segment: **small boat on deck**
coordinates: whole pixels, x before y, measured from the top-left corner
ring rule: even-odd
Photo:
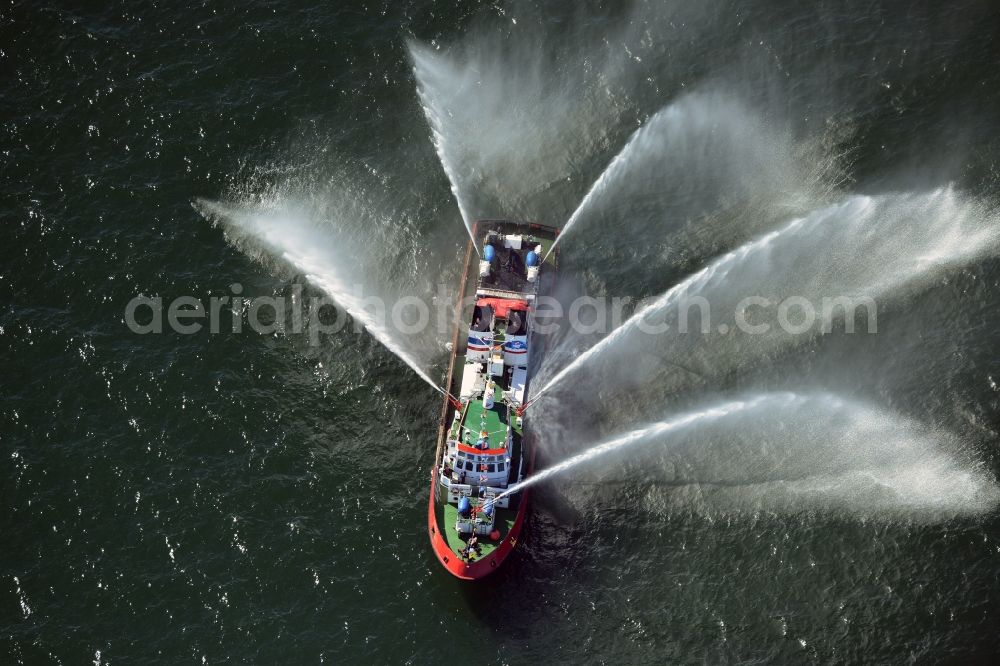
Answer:
[[[453,335],[446,396],[441,410],[428,507],[428,531],[434,553],[444,568],[459,579],[476,580],[495,572],[518,545],[528,511],[530,488],[504,494],[531,474],[536,446],[532,434],[524,429],[524,411],[529,401],[530,377],[539,360],[535,330],[534,310],[537,299],[553,290],[558,255],[549,253],[559,231],[547,226],[501,220],[480,220],[473,226],[473,235],[484,248],[479,261],[473,261],[474,249],[471,238],[467,247],[460,298],[472,297],[473,305]]]

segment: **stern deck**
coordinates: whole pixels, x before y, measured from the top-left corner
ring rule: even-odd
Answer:
[[[458,555],[466,547],[467,537],[459,534],[455,528],[455,524],[458,519],[458,511],[457,506],[444,502],[438,502],[438,516],[440,529],[450,548]],[[500,532],[499,539],[494,541],[485,536],[480,536],[478,542],[481,548],[481,554],[476,560],[482,559],[492,554],[509,533],[514,524],[517,514],[517,510],[496,508],[495,528]]]

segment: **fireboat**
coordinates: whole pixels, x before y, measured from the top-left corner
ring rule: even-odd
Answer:
[[[534,313],[538,297],[551,292],[556,278],[557,252],[550,253],[559,231],[548,226],[503,220],[477,220],[465,251],[465,268],[458,297],[472,301],[471,311],[460,321],[453,334],[445,396],[441,410],[428,504],[428,531],[433,551],[444,568],[459,579],[476,580],[495,572],[519,545],[527,514],[531,488],[507,492],[532,474],[536,445],[533,432],[525,428],[532,370],[538,366]],[[483,249],[478,261],[473,261],[475,246],[472,239],[477,237]]]

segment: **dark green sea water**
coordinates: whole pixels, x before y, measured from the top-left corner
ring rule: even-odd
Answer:
[[[474,130],[448,138],[461,154],[489,154],[498,169],[469,180],[475,215],[523,215],[560,225],[639,122],[689,91],[737,96],[789,144],[799,163],[769,180],[741,162],[742,129],[720,154],[671,143],[685,189],[667,203],[648,192],[608,206],[562,250],[568,283],[585,292],[652,296],[763,230],[855,193],[936,191],[951,185],[991,226],[1000,197],[1000,9],[995,2],[724,2],[617,5],[390,2],[292,2],[5,3],[0,9],[0,295],[0,498],[0,663],[419,663],[449,659],[472,663],[994,663],[1000,659],[1000,512],[992,509],[895,512],[867,499],[812,503],[769,493],[800,480],[769,475],[739,448],[706,479],[638,473],[618,458],[603,472],[539,486],[522,549],[491,579],[473,586],[451,579],[437,564],[426,541],[426,489],[440,397],[370,335],[347,329],[310,346],[307,334],[133,334],[124,323],[125,305],[137,294],[206,299],[240,283],[246,295],[288,295],[309,277],[227,237],[191,208],[195,197],[252,205],[276,196],[325,203],[343,236],[368,241],[357,270],[390,292],[426,294],[457,279],[465,232],[418,99],[407,39],[474,66],[485,99],[507,80],[510,115]],[[728,391],[823,388],[953,433],[968,464],[993,480],[1000,471],[1000,262],[988,252],[955,263],[880,304],[880,333],[861,339],[836,335],[749,358],[727,346],[712,374],[659,375],[642,356],[647,386],[598,392],[610,415],[592,412],[572,437],[542,443],[541,464],[552,464],[594,440]],[[445,359],[442,340],[421,338],[413,353],[436,378]],[[569,429],[571,396],[547,413],[553,423]],[[679,237],[658,226],[673,215],[690,223]],[[803,172],[811,174],[801,196],[787,195]],[[520,106],[521,88],[542,94]],[[734,187],[698,189],[716,178]]]

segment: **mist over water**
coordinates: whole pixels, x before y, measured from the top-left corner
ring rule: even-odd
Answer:
[[[443,121],[435,104],[434,89],[442,87],[442,83],[433,79],[429,71],[423,75],[428,80],[418,80],[417,94],[420,98],[422,108],[432,131],[433,143],[442,168],[448,178],[452,194],[470,238],[478,252],[480,243],[473,232],[473,220],[470,216],[459,176],[452,163],[453,153],[444,135],[444,126]],[[418,72],[431,70],[425,65],[421,65],[427,58],[415,43],[411,43],[410,48],[411,56],[417,64]]]
[[[589,375],[591,392],[577,399],[604,428],[625,425],[613,416],[625,402],[631,419],[651,418],[665,399],[692,405],[721,378],[748,374],[845,322],[843,312],[825,313],[803,330],[790,332],[776,325],[773,308],[786,298],[806,299],[818,309],[823,298],[871,302],[873,308],[911,296],[960,266],[996,253],[1000,227],[992,206],[947,184],[922,191],[861,194],[850,192],[850,128],[833,121],[820,131],[797,132],[772,102],[733,82],[731,71],[637,101],[628,88],[642,85],[633,64],[664,57],[635,36],[664,17],[646,8],[618,25],[620,39],[638,50],[601,50],[591,67],[576,68],[572,54],[587,52],[584,43],[549,45],[533,30],[514,47],[509,35],[476,34],[448,46],[408,39],[406,49],[429,135],[458,212],[469,233],[476,217],[521,216],[547,223],[563,222],[559,244],[570,275],[576,269],[591,288],[656,284],[660,273],[682,270],[668,288],[639,307],[629,320],[597,342],[568,333],[547,359],[535,384],[533,411],[542,434],[572,433],[566,398],[579,392],[577,380]],[[314,182],[287,195],[284,187],[258,198],[252,185],[237,194],[238,210],[202,201],[198,207],[219,221],[241,249],[263,247],[331,296],[428,384],[436,385],[428,370],[440,356],[441,341],[388,329],[369,316],[343,268],[355,261],[368,286],[391,300],[405,294],[406,273],[380,270],[359,224],[324,230],[318,219],[383,218],[375,228],[388,232],[392,227],[373,201],[351,202],[354,191],[332,191]],[[626,445],[677,429],[698,428],[775,403],[776,397],[759,398],[692,413],[605,442],[553,466],[551,475],[599,457],[627,465],[628,455],[611,455]],[[833,509],[850,504],[835,499],[857,491],[845,478],[872,477],[874,466],[837,471],[815,481]],[[750,324],[770,323],[766,333],[747,334],[737,326],[738,305],[748,296],[770,301],[773,311],[749,313]],[[930,461],[925,468],[945,494],[959,487],[949,475],[959,463]],[[815,447],[799,449],[803,460],[819,461],[830,452]],[[639,323],[666,325],[667,332],[651,336],[639,330]],[[894,458],[878,466],[878,479],[895,478],[886,470],[903,462]],[[381,243],[411,243],[414,239],[386,232]],[[790,400],[781,410],[806,409],[816,401]],[[875,406],[839,410],[866,419]],[[617,84],[599,92],[611,74],[625,74]],[[691,298],[702,299],[710,311],[684,305]],[[843,457],[860,456],[843,438]],[[913,494],[905,485],[893,507]],[[896,481],[920,474],[907,466]],[[589,183],[580,179],[583,173],[597,173]],[[330,232],[345,235],[331,245]],[[810,377],[819,391],[823,377]],[[785,489],[800,482],[782,479]],[[530,484],[551,476],[543,471]]]
[[[293,150],[293,156],[277,166],[253,169],[229,190],[230,203],[199,198],[191,203],[203,217],[221,227],[232,245],[254,259],[281,272],[302,276],[306,282],[327,296],[423,380],[437,389],[441,379],[433,379],[445,349],[433,308],[442,302],[452,305],[455,287],[442,291],[439,279],[447,279],[450,272],[439,266],[440,247],[408,219],[408,211],[387,203],[392,200],[378,188],[362,185],[360,175],[350,176],[310,159],[309,155]],[[431,315],[426,326],[420,326],[417,310],[405,299],[415,299],[428,307]]]
[[[948,185],[920,192],[853,194],[847,191],[849,160],[837,145],[851,136],[832,125],[826,133],[798,134],[739,86],[726,86],[727,75],[675,96],[646,118],[611,91],[606,98],[593,98],[590,86],[565,87],[568,51],[551,50],[529,38],[516,50],[502,37],[478,37],[445,48],[409,39],[407,47],[421,104],[438,157],[466,227],[476,217],[544,211],[546,222],[566,211],[559,244],[572,260],[573,242],[581,242],[580,255],[608,259],[584,273],[628,285],[630,270],[641,283],[659,266],[703,264],[636,311],[633,317],[594,345],[569,335],[547,359],[535,389],[536,413],[547,415],[550,432],[561,432],[566,412],[558,403],[579,388],[566,380],[585,370],[596,378],[596,415],[612,410],[633,390],[646,397],[631,408],[636,416],[655,411],[655,400],[685,391],[709,391],[714,378],[748,371],[836,326],[848,326],[844,311],[823,312],[813,324],[791,333],[775,324],[774,313],[748,315],[751,325],[771,320],[768,332],[750,335],[740,330],[735,319],[739,305],[748,295],[776,305],[787,298],[806,299],[818,309],[822,299],[847,298],[874,308],[918,292],[951,270],[996,252],[1000,229],[992,207]],[[870,478],[875,468],[846,469],[812,481],[825,492],[829,507],[841,507],[856,488],[844,479]],[[553,466],[553,475],[647,437],[642,428],[621,439],[614,439]],[[893,458],[878,466],[880,480],[917,478],[920,472]],[[608,154],[610,158],[587,188],[572,183],[574,166],[593,164]],[[721,415],[712,410],[661,424],[654,432],[713,422]],[[956,464],[930,461],[924,471],[950,481],[930,484],[946,493],[959,487],[948,476]],[[597,72],[626,71],[624,60],[604,56]],[[694,321],[682,307],[691,297],[705,300],[711,312],[699,308]],[[667,324],[667,333],[651,336],[637,331],[639,322]],[[627,136],[615,130],[630,115],[639,126]],[[804,460],[830,453],[813,447],[801,450]],[[913,492],[904,485],[895,505],[906,505]],[[840,453],[849,459],[859,452],[845,439]],[[721,407],[743,414],[759,402]],[[872,407],[857,407],[852,412],[871,422]],[[606,239],[623,237],[634,241],[616,246]],[[807,408],[794,399],[782,409]],[[567,206],[571,192],[579,192],[576,204]],[[902,419],[897,425],[901,434],[910,428]],[[530,484],[548,477],[543,471]]]
[[[980,257],[996,254],[1000,240],[1000,216],[990,207],[946,187],[929,193],[868,196],[856,195],[795,220],[716,259],[640,309],[622,325],[561,368],[536,391],[537,397],[555,388],[577,370],[592,363],[611,368],[625,356],[650,349],[666,359],[678,359],[704,376],[763,358],[780,346],[802,344],[831,320],[819,316],[813,324],[790,332],[779,326],[775,316],[778,302],[793,297],[806,299],[819,313],[822,298],[846,297],[860,303],[864,299],[901,298],[907,290],[919,289],[947,271]],[[734,318],[744,297],[767,298],[772,304],[769,315],[759,307],[746,315],[750,326],[768,324],[768,331],[752,334],[741,331]],[[667,325],[667,332],[655,336],[642,332],[639,323]],[[606,387],[614,386],[615,379],[603,373],[598,381]],[[694,297],[704,298],[709,308],[688,305]],[[842,321],[843,309],[830,311]],[[806,316],[801,315],[795,321],[796,327]],[[555,362],[566,357],[556,352]],[[617,381],[629,383],[627,378],[617,377]]]
[[[950,433],[860,402],[829,393],[754,393],[738,399],[712,403],[610,438],[533,476],[523,486],[554,478],[552,484],[569,481],[568,493],[580,494],[572,488],[582,480],[613,481],[626,475],[632,484],[649,487],[646,509],[655,511],[711,513],[742,513],[762,510],[793,514],[823,510],[875,518],[905,517],[931,519],[991,511],[1000,500],[1000,492],[990,474],[975,462],[967,446]]]
[[[601,11],[608,19],[599,26],[584,8],[565,7],[556,9],[558,24],[516,18],[521,12],[536,13],[525,4],[512,3],[493,16],[482,16],[462,38],[443,43],[409,39],[407,47],[424,110],[441,141],[444,167],[452,173],[462,204],[473,217],[531,217],[557,223],[572,211],[586,186],[584,169],[610,158],[625,135],[622,125],[637,127],[648,112],[636,103],[635,87],[656,87],[656,81],[646,74],[654,60],[663,59],[662,45],[649,41],[649,30],[679,13],[676,9],[644,4]],[[552,28],[558,29],[560,39],[553,39]]]
[[[555,183],[571,176],[571,162],[585,137],[571,135],[574,129],[595,127],[579,117],[587,106],[554,79],[538,59],[519,59],[520,50],[495,39],[484,44],[469,41],[446,53],[412,40],[407,43],[422,104],[431,124],[443,166],[453,181],[453,190],[461,208],[474,218],[522,215],[529,202]]]
[[[342,255],[330,241],[329,229],[319,229],[292,212],[270,212],[234,209],[220,203],[198,198],[193,205],[206,219],[214,221],[226,229],[235,244],[248,254],[254,254],[254,247],[258,245],[296,271],[303,274],[308,282],[322,291],[352,317],[362,323],[368,333],[404,362],[418,376],[436,390],[438,385],[412,351],[407,351],[400,340],[404,336],[387,326],[387,317],[374,316],[362,293],[363,286],[356,282],[352,284],[346,267],[352,264],[349,258]]]
[[[852,181],[854,127],[829,107],[825,126],[794,127],[787,107],[806,103],[805,97],[776,103],[775,88],[762,95],[738,80],[754,63],[728,64],[691,87],[678,86],[661,97],[661,105],[620,103],[628,86],[643,87],[629,75],[604,98],[589,98],[593,86],[565,87],[575,44],[562,44],[562,51],[540,44],[531,30],[516,50],[505,37],[475,34],[448,46],[407,43],[421,100],[460,207],[490,215],[536,213],[546,222],[563,217],[559,246],[569,272],[578,271],[591,293],[654,284],[672,270],[678,278],[638,307],[630,320],[597,341],[567,331],[535,380],[533,419],[556,457],[572,453],[551,439],[581,440],[581,429],[651,416],[666,399],[688,405],[734,376],[746,376],[824,335],[864,326],[861,335],[877,334],[877,314],[928,289],[955,270],[997,254],[1000,222],[995,206],[948,183],[859,190]],[[805,489],[795,478],[762,481],[824,499],[825,509],[851,509],[853,498],[886,488],[886,504],[871,500],[871,507],[962,510],[963,462],[928,454],[912,465],[903,456],[817,475]],[[644,439],[645,428],[551,464],[554,475],[599,456],[615,464],[629,464],[621,445]],[[792,447],[806,467],[836,454],[847,460],[871,460],[841,427],[826,447]],[[882,423],[906,439],[915,427],[872,404],[833,407],[826,404],[843,419]],[[808,302],[820,316],[790,332],[777,324],[776,307],[788,298]],[[663,54],[641,46],[622,61],[601,52],[594,71],[630,71],[646,57],[663,66]],[[674,25],[666,15],[647,7],[634,13],[619,37],[625,44],[649,25]],[[746,333],[737,324],[740,307],[746,297],[767,300],[771,311],[746,311],[749,325],[768,324],[766,332]],[[664,428],[706,426],[720,415],[712,411],[659,424]],[[859,303],[868,319],[842,309],[821,310],[823,300]],[[567,167],[585,164],[597,175],[582,189]],[[814,399],[784,404],[783,414],[815,408]],[[638,330],[639,323],[667,325],[667,332],[652,336]],[[822,391],[822,375],[796,381]],[[583,406],[592,414],[575,427],[573,414]],[[969,502],[970,512],[989,510],[992,502]],[[980,477],[976,497],[988,496],[989,481]],[[933,449],[926,437],[911,445],[924,453]],[[703,17],[691,14],[688,28],[697,32]],[[925,479],[930,496],[919,495],[917,479]],[[809,100],[812,109],[825,108],[823,100]],[[649,79],[667,87],[670,76]],[[544,470],[530,484],[550,477]],[[739,415],[746,405],[729,405]]]
[[[640,428],[625,435],[592,446],[583,453],[568,459],[544,470],[513,486],[499,496],[499,499],[579,466],[655,437],[703,423],[710,423],[731,414],[753,409],[765,401],[766,397],[756,397],[746,401],[734,401],[696,411],[676,418]]]
[[[644,237],[667,233],[664,238],[649,238],[653,243],[665,243],[667,256],[659,257],[661,263],[705,247],[712,241],[703,237],[709,232],[717,239],[739,237],[765,227],[777,217],[802,212],[829,197],[841,178],[836,159],[825,155],[812,141],[797,141],[786,131],[782,132],[734,94],[709,85],[705,90],[686,93],[659,110],[635,132],[604,169],[562,227],[559,243],[580,230],[575,225],[592,226],[579,242],[599,244],[602,251],[613,251],[606,236],[628,233]],[[719,216],[719,211],[729,211],[730,217]],[[714,223],[704,219],[715,213]]]
[[[995,497],[1000,461],[1000,260],[986,238],[1000,202],[1000,14],[988,0],[805,3],[793,0],[576,2],[410,0],[376,3],[180,3],[14,3],[0,10],[3,165],[0,343],[4,350],[0,482],[4,499],[0,663],[420,663],[463,655],[487,663],[1000,663],[997,575],[1000,517]],[[344,329],[307,348],[293,333],[136,334],[122,323],[123,308],[137,295],[214,297],[240,282],[246,296],[326,295],[319,281],[387,299],[436,297],[435,283],[457,286],[468,236],[462,218],[505,216],[561,226],[580,210],[559,247],[559,295],[628,296],[647,305],[711,265],[719,270],[689,287],[712,302],[712,333],[674,334],[648,338],[628,331],[552,387],[525,415],[540,472],[630,433],[763,397],[758,406],[695,419],[539,481],[515,553],[482,585],[462,585],[442,571],[426,541],[427,491],[441,398],[371,335]],[[799,282],[810,297],[840,287],[878,294],[878,334],[848,333],[838,317],[830,333],[719,334],[739,293],[794,294]],[[441,339],[389,330],[390,340],[434,380],[447,357]],[[606,335],[565,331],[555,338],[533,391]],[[189,203],[200,196],[218,207],[207,224]],[[718,261],[780,231],[740,261]],[[676,322],[679,302],[652,317]]]

